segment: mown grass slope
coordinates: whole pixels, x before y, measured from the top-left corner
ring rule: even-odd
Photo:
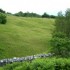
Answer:
[[[5,25],[1,24],[0,25],[0,58],[5,58],[18,57],[30,55],[41,53],[46,52],[49,50],[49,45],[50,47],[49,42],[49,41],[51,38],[51,34],[54,28],[54,19],[40,18],[28,18],[24,17],[23,19],[23,17],[7,16],[7,23]]]

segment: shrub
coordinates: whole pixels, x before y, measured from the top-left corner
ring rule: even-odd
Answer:
[[[8,64],[2,68],[4,68],[4,70],[12,70],[21,65],[23,63],[19,63],[17,62],[12,64]]]
[[[66,37],[67,36],[63,33],[55,33],[53,36],[52,40],[51,38],[51,43],[52,47],[51,52],[55,53],[56,56],[65,57],[69,57],[70,55],[70,50],[69,52],[70,48],[70,39]]]
[[[62,58],[48,58],[46,59],[38,59],[34,60],[30,63],[31,62],[24,62],[21,64],[20,62],[18,65],[18,63],[5,66],[4,70],[70,70],[70,59]]]
[[[30,63],[28,62],[24,62],[22,65],[19,61],[19,65],[15,67],[13,67],[13,70],[30,70]],[[8,70],[9,70],[9,69],[8,68]]]
[[[48,59],[47,60],[45,59],[38,59],[34,61],[33,61],[31,65],[31,70],[54,70],[54,62],[52,60]]]
[[[5,14],[1,13],[0,14],[0,23],[2,24],[6,24],[7,21],[6,16]]]

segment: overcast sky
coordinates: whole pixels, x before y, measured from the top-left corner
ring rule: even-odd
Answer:
[[[27,12],[27,11],[36,13],[40,14],[44,14],[42,13],[47,12],[49,14],[55,14],[56,15],[58,11],[64,11],[68,8],[70,8],[70,0],[0,0],[0,8],[1,8],[8,12],[15,13],[19,11]]]

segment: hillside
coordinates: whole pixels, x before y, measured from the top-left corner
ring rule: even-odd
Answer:
[[[4,25],[0,24],[0,58],[5,58],[18,57],[30,55],[41,53],[48,52],[49,50],[49,45],[50,47],[49,42],[49,41],[51,38],[51,34],[54,28],[54,19],[40,18],[27,18],[23,17],[25,18],[12,16],[7,16],[7,23]]]

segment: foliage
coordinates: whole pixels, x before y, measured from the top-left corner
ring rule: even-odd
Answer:
[[[61,14],[63,13],[61,12],[58,13],[58,17],[56,19],[56,25],[55,23],[56,28],[55,31],[57,32],[61,32],[65,33],[68,38],[70,37],[70,9],[67,9],[65,15]]]
[[[56,59],[58,58],[49,58],[45,59],[38,59],[34,60],[30,63],[31,62],[25,62],[17,64],[17,62],[15,66],[14,64],[7,65],[3,67],[4,69],[5,70],[70,70],[70,59],[62,58]]]
[[[17,62],[12,64],[8,64],[2,68],[5,70],[12,70],[17,67],[21,65],[22,63]]]
[[[22,11],[19,12],[14,14],[15,16],[26,17],[36,17],[49,18],[55,18],[57,16],[46,14],[48,13],[45,13],[42,15],[37,14],[32,12],[33,13],[27,12],[23,13]]]
[[[0,13],[0,22],[1,24],[5,24],[7,22],[6,15],[2,13]]]
[[[46,13],[45,13],[41,16],[44,18],[49,18],[49,15]]]
[[[65,23],[66,31],[65,32],[68,38],[70,38],[70,9],[67,9],[65,15]]]
[[[51,53],[55,53],[56,56],[65,57],[70,57],[70,39],[69,39],[64,35],[66,34],[60,33],[55,33],[51,41],[51,45],[53,46],[51,51],[53,52]]]
[[[23,13],[21,10],[20,12],[13,14],[16,16],[27,17],[41,17],[41,16],[35,13],[31,13],[27,12]]]
[[[56,18],[56,16],[54,15],[50,15],[50,18]]]
[[[5,13],[5,11],[1,9],[0,8],[0,13]]]
[[[55,32],[64,32],[65,31],[64,27],[65,25],[64,24],[65,22],[64,21],[65,19],[62,13],[63,12],[58,12],[58,15],[55,21],[56,25],[55,23],[56,29],[55,27]]]
[[[53,34],[51,42],[52,47],[52,51],[56,54],[55,55],[63,57],[70,57],[70,9],[67,9],[65,15],[61,14],[63,13],[61,12],[58,13],[58,17],[56,19],[55,24],[56,22],[55,26],[55,30]]]
[[[55,18],[57,16],[51,15],[50,15],[45,12],[42,16],[42,18]]]
[[[14,15],[12,13],[8,12],[6,13],[9,15]]]

